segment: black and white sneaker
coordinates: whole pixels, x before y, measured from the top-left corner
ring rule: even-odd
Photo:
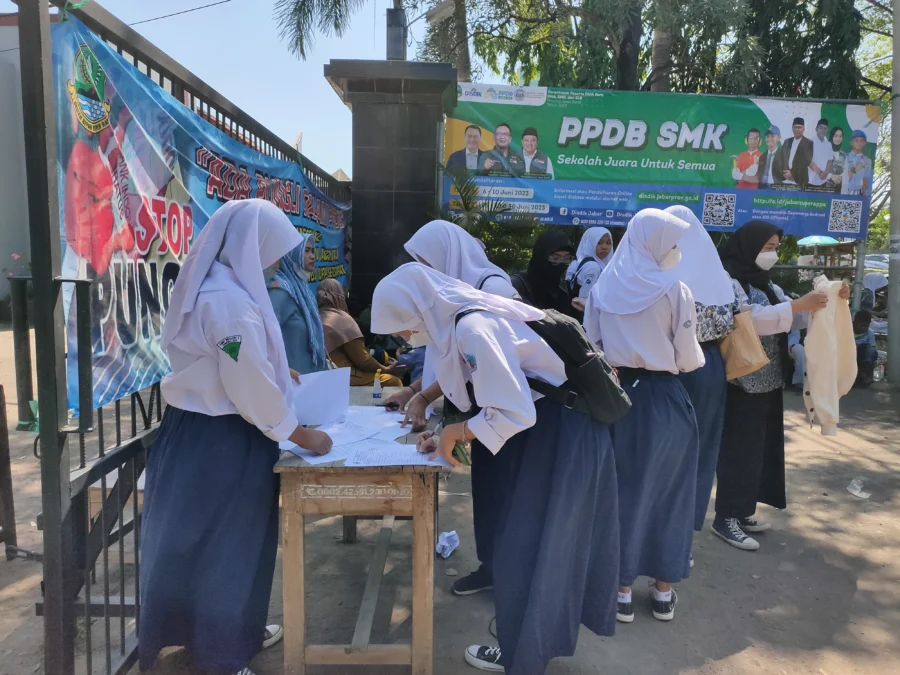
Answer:
[[[760,546],[758,541],[746,535],[741,528],[739,519],[735,518],[726,518],[721,520],[717,518],[714,522],[711,531],[712,534],[720,538],[732,546],[741,550],[752,551],[758,550]]]
[[[677,603],[677,592],[672,588],[671,595],[671,599],[666,601],[657,600],[655,596],[655,591],[651,591],[651,601],[652,613],[655,619],[662,621],[670,621],[674,619],[675,613],[675,607]]]
[[[490,573],[483,564],[476,571],[454,582],[452,586],[452,594],[459,596],[466,596],[493,589],[493,581]]]
[[[635,616],[633,606],[633,602],[623,603],[625,602],[618,602],[617,605],[616,621],[623,623],[633,623]]]
[[[284,631],[281,625],[272,624],[266,626],[262,645],[263,649],[269,648],[281,641],[284,635]]]
[[[495,672],[505,672],[504,667],[500,664],[501,652],[500,647],[495,647],[472,645],[467,648],[465,654],[465,659],[468,664],[480,670]]]
[[[772,527],[771,523],[759,521],[752,518],[741,518],[739,521],[739,526],[744,532],[755,533],[765,532],[771,529]]]

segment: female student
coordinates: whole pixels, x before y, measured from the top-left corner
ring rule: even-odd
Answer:
[[[460,227],[448,221],[434,220],[421,227],[404,246],[409,255],[418,261],[479,290],[509,298],[518,298],[518,294],[511,284],[509,275],[488,260],[483,243],[473,237]],[[397,406],[406,410],[407,418],[416,430],[424,427],[426,410],[431,403],[441,396],[440,388],[434,378],[434,369],[426,352],[426,361],[423,378],[414,382],[408,387],[388,398],[384,404]]]
[[[141,602],[139,651],[141,670],[149,670],[162,647],[178,645],[187,647],[198,669],[252,675],[247,665],[264,643],[277,640],[282,630],[276,626],[264,629],[276,557],[278,517],[278,481],[272,470],[279,456],[278,442],[288,440],[323,455],[330,450],[331,440],[326,434],[299,426],[286,398],[291,378],[281,332],[267,294],[263,271],[297,246],[300,237],[286,216],[276,207],[261,199],[225,203],[209,220],[183,264],[171,298],[161,340],[173,370],[162,382],[162,392],[168,403],[158,434],[148,456],[146,491],[142,522],[140,583]]]
[[[593,286],[585,312],[585,326],[589,337],[603,349],[611,366],[617,367],[623,388],[632,400],[632,409],[612,430],[618,480],[621,547],[617,620],[627,623],[634,621],[631,586],[639,575],[655,578],[651,605],[653,616],[662,621],[673,620],[677,598],[671,584],[688,577],[698,465],[698,434],[696,417],[688,395],[677,375],[703,367],[704,357],[695,334],[696,310],[690,289],[671,272],[682,256],[677,245],[690,227],[687,222],[657,209],[644,209],[632,218],[616,253],[603,274],[603,283]]]
[[[586,416],[530,391],[527,376],[559,386],[566,380],[564,363],[525,322],[543,318],[543,312],[521,303],[478,291],[425,266],[413,263],[400,267],[379,283],[374,293],[372,331],[426,343],[435,354],[436,376],[446,397],[462,410],[476,413],[465,422],[445,426],[439,438],[419,441],[452,463],[459,464],[452,454],[455,443],[480,440],[495,457],[494,476],[503,501],[493,547],[493,575],[499,647],[471,646],[464,653],[468,663],[483,670],[503,670],[510,675],[541,675],[552,658],[574,653],[581,622],[600,636],[613,634],[618,553],[618,530],[614,457],[607,427]],[[467,383],[473,385],[474,403],[468,399]]]
[[[730,278],[723,268],[716,247],[696,216],[688,207],[677,205],[665,210],[689,224],[689,228],[678,244],[683,257],[672,273],[691,290],[697,312],[696,335],[704,356],[704,366],[678,376],[690,397],[697,420],[699,436],[699,452],[696,495],[693,524],[695,531],[702,531],[714,480],[720,446],[725,409],[726,385],[725,368],[718,342],[734,330],[734,313],[739,310]]]
[[[440,219],[424,225],[406,244],[405,248],[412,257],[434,269],[484,292],[508,298],[519,299],[506,273],[488,260],[481,243],[455,224]],[[501,498],[493,479],[491,466],[494,455],[477,439],[472,446],[472,478],[473,516],[477,555],[481,564],[476,571],[457,580],[452,587],[452,593],[463,596],[475,594],[493,587],[492,568],[492,554],[495,526]],[[408,405],[407,417],[424,424],[426,407],[443,394],[435,375],[434,350],[426,349],[426,361],[423,379],[388,399],[385,404]]]
[[[574,256],[575,250],[566,234],[559,230],[546,230],[537,237],[533,250],[532,257],[525,272],[513,275],[512,284],[524,302],[540,309],[553,309],[566,314],[573,314],[568,291],[562,285],[563,277]]]
[[[325,348],[331,361],[339,368],[347,367],[351,369],[350,382],[351,386],[368,386],[373,384],[378,371],[383,371],[379,378],[383,386],[401,387],[403,381],[393,373],[401,373],[406,369],[394,363],[385,366],[372,357],[366,347],[362,333],[356,321],[350,316],[343,286],[336,279],[326,279],[318,284],[316,295],[319,312],[324,331]]]
[[[735,232],[720,251],[724,268],[734,280],[734,288],[742,311],[750,311],[769,363],[760,370],[730,382],[727,391],[725,418],[717,475],[716,515],[712,533],[740,550],[757,550],[760,542],[746,534],[767,531],[772,525],[752,519],[759,502],[781,509],[786,508],[783,409],[783,388],[789,377],[790,361],[787,332],[805,325],[805,316],[794,316],[800,313],[823,308],[827,305],[827,293],[814,291],[794,301],[788,300],[781,289],[770,280],[769,271],[778,259],[777,249],[783,232],[776,226],[763,221],[749,221]],[[845,286],[840,292],[841,298],[849,297],[849,288]]]
[[[309,286],[309,274],[315,270],[315,258],[314,235],[302,235],[302,243],[289,252],[266,271],[270,300],[284,337],[288,363],[291,368],[300,373],[318,372],[327,369],[323,332],[315,298]]]
[[[566,278],[572,298],[587,298],[591,288],[598,279],[602,271],[609,262],[614,251],[610,231],[603,227],[591,227],[584,232],[576,252],[576,258],[569,266],[566,273]]]

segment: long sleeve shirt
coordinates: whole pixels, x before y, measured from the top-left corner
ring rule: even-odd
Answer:
[[[542,396],[529,388],[527,377],[533,377],[558,387],[566,381],[565,365],[550,347],[525,323],[507,320],[486,312],[475,312],[462,317],[456,327],[457,343],[462,367],[474,389],[475,402],[483,409],[468,422],[468,427],[483,444],[494,454],[500,451],[505,442],[515,434],[534,426],[536,419],[535,401]]]
[[[213,283],[205,282],[193,311],[186,317],[182,331],[171,343],[168,350],[172,371],[162,382],[162,393],[168,403],[181,409],[213,416],[239,414],[274,441],[286,441],[298,424],[284,393],[279,388],[267,349],[267,342],[262,315],[247,292],[234,284],[218,283],[212,278]]]

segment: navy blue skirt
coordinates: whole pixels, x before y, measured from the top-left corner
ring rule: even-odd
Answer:
[[[632,401],[631,411],[611,429],[615,450],[621,538],[620,586],[631,587],[638,576],[648,576],[664,582],[674,583],[688,577],[693,528],[699,447],[697,424],[690,398],[679,380],[673,374],[620,368],[619,373],[622,385]]]
[[[163,646],[186,646],[198,668],[234,672],[248,665],[261,648],[270,597],[277,549],[279,484],[273,469],[279,457],[278,445],[238,415],[214,417],[170,407],[166,410],[157,438],[148,455],[141,544],[139,653],[141,670],[149,670]]]
[[[490,573],[492,569],[494,539],[496,535],[498,517],[503,505],[503,495],[496,484],[493,464],[497,461],[495,455],[480,442],[474,439],[471,450],[471,476],[473,507],[473,523],[477,557],[483,567]]]
[[[537,417],[536,425],[510,438],[488,466],[501,501],[492,551],[497,634],[507,675],[538,675],[544,673],[550,659],[574,654],[581,623],[598,635],[608,636],[614,634],[619,554],[619,530],[617,510],[615,461],[608,428],[583,414],[543,398],[536,403]]]
[[[699,455],[694,520],[694,528],[697,532],[702,530],[716,473],[716,468],[720,451],[727,395],[727,385],[724,362],[717,342],[705,342],[702,346],[706,362],[702,368],[688,373],[682,373],[679,378],[689,395],[695,412],[699,434]]]

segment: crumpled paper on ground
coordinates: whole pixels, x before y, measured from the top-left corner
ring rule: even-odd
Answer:
[[[436,547],[436,551],[442,558],[447,559],[459,545],[460,541],[459,537],[456,531],[445,532],[440,534]]]

